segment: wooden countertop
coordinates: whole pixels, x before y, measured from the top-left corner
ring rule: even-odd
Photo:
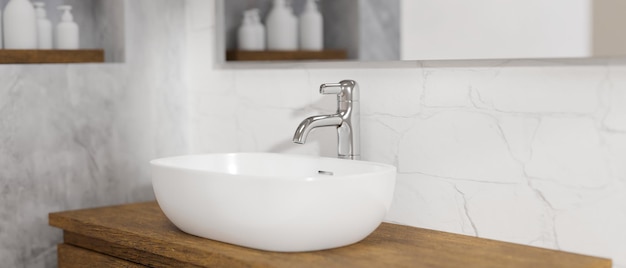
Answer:
[[[189,235],[176,228],[164,215],[156,202],[148,202],[108,207],[53,213],[49,214],[49,224],[64,230],[64,245],[71,245],[116,257],[138,264],[155,267],[357,267],[561,267],[611,267],[611,260],[467,236],[392,224],[384,223],[366,239],[354,245],[323,251],[300,253],[281,253],[256,250],[232,245]]]

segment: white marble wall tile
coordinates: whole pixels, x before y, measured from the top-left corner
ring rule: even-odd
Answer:
[[[626,243],[626,232],[624,232],[624,226],[626,226],[626,195],[624,195],[625,185],[621,183],[613,186],[613,190],[602,198],[594,202],[590,202],[573,209],[562,211],[556,213],[555,223],[558,236],[558,241],[560,248],[564,250],[612,258],[616,267],[624,267],[626,263]]]
[[[598,109],[599,103],[598,92],[603,85],[602,81],[606,75],[608,69],[603,66],[542,66],[538,68],[527,66],[516,66],[508,67],[504,66],[493,69],[496,73],[490,81],[484,81],[471,86],[477,90],[484,103],[499,111],[508,112],[537,113],[555,113],[590,114]]]
[[[455,185],[467,203],[467,216],[471,219],[477,235],[482,237],[538,246],[554,248],[556,244],[550,207],[546,205],[534,190],[526,185],[522,184],[513,185],[486,183],[482,184],[463,182]]]
[[[626,133],[626,104],[625,106],[626,100],[626,81],[622,78],[626,76],[626,66],[614,66],[612,65],[607,68],[603,85],[606,89],[602,98],[606,113],[603,118],[602,122],[607,131],[611,131],[623,133]]]
[[[512,157],[519,162],[524,163],[528,162],[532,156],[532,143],[537,131],[540,121],[539,117],[514,114],[498,114],[493,117],[497,120],[498,125]]]
[[[361,118],[361,142],[362,158],[372,161],[390,164],[398,166],[399,142],[405,131],[413,124],[413,120],[404,118],[384,116],[365,116]]]
[[[458,190],[453,182],[436,177],[418,174],[399,174],[397,178],[396,189],[392,206],[386,218],[387,221],[403,224],[411,223],[416,226],[443,231],[463,234],[475,236],[476,232],[468,213],[468,204],[465,199],[462,192]]]
[[[235,90],[239,99],[249,105],[287,109],[299,109],[310,105],[309,93],[311,88],[307,87],[308,77],[308,72],[305,70],[282,70],[271,73],[259,70],[242,70],[235,73],[234,78]]]
[[[482,113],[458,111],[444,111],[423,119],[419,117],[412,129],[405,134],[400,142],[398,167],[400,172],[413,172],[448,178],[505,183],[517,183],[523,179],[523,167],[511,155],[506,141],[497,121],[490,116]]]
[[[588,117],[542,117],[541,121],[534,138],[532,146],[532,157],[525,167],[529,177],[552,180],[564,186],[595,188],[604,187],[610,180],[610,175],[604,147],[595,122]]]
[[[498,70],[493,68],[478,68],[469,70],[454,68],[440,70],[436,68],[422,67],[422,75],[424,78],[423,89],[423,105],[432,108],[453,108],[483,106],[491,107],[492,103],[486,103],[481,97],[480,92],[477,87],[486,84],[499,74]]]
[[[626,165],[624,165],[623,159],[626,159],[626,134],[614,133],[602,133],[603,141],[606,145],[607,155],[607,161],[611,171],[611,177],[626,183]]]

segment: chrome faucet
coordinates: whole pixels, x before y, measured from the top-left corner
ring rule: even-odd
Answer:
[[[360,97],[358,84],[352,80],[344,80],[338,83],[329,83],[320,85],[320,94],[337,94],[337,113],[329,115],[320,115],[307,118],[301,122],[296,131],[293,138],[293,142],[300,144],[304,144],[310,131],[315,128],[319,127],[334,126],[337,128],[338,142],[338,158],[360,160],[360,104],[359,99]]]

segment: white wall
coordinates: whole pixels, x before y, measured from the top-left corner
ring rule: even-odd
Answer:
[[[533,0],[520,1],[514,0],[484,0],[466,1],[444,0],[401,0],[401,58],[406,60],[415,59],[465,59],[530,58],[585,57],[591,55],[592,51],[591,31],[592,21],[591,0],[555,0],[551,1]]]
[[[187,0],[188,22],[188,83],[190,89],[192,152],[277,151],[333,156],[335,152],[334,129],[320,130],[309,136],[314,139],[303,146],[291,144],[291,138],[298,123],[307,116],[334,111],[335,99],[319,96],[316,90],[319,84],[348,78],[357,80],[361,86],[363,159],[398,165],[399,172],[394,202],[386,221],[421,227],[612,258],[618,267],[626,267],[626,167],[626,64],[625,60],[535,61],[490,61],[410,62],[404,67],[384,67],[393,65],[328,65],[337,67],[322,68],[311,65],[285,64],[272,68],[222,68],[214,64],[214,47],[215,29],[212,1]]]

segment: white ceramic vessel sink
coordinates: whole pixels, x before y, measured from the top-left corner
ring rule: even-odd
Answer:
[[[151,160],[153,186],[158,203],[167,217],[184,232],[202,237],[261,250],[288,252],[309,251],[339,247],[355,243],[365,238],[379,226],[390,206],[395,186],[396,168],[385,164],[361,161],[293,155],[264,153],[237,153],[227,154],[192,155]]]

